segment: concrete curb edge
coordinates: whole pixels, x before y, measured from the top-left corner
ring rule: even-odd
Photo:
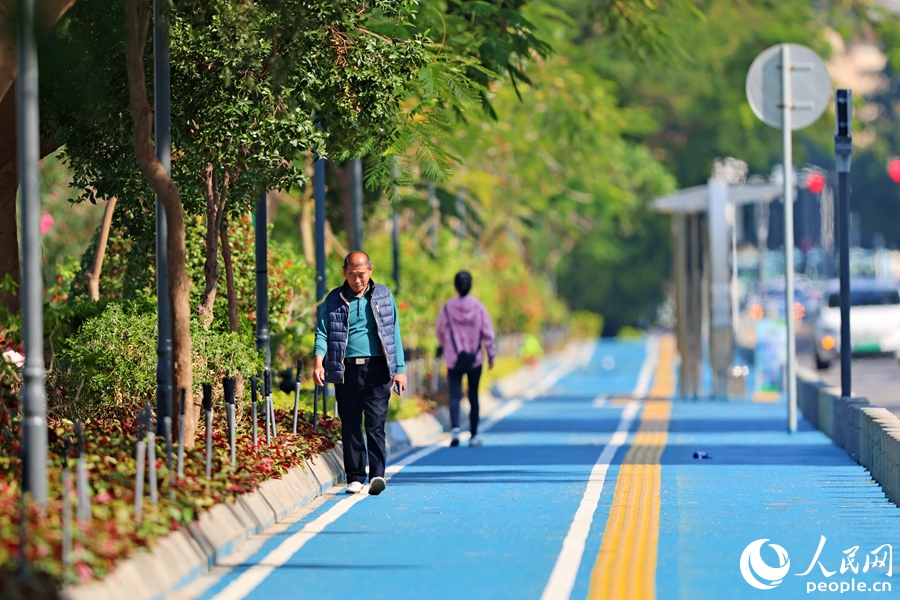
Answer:
[[[840,389],[829,386],[810,371],[800,368],[797,374],[797,406],[808,421],[831,438],[836,445],[845,450],[852,459],[865,468],[882,488],[886,497],[896,505],[900,507],[900,419],[885,408],[872,406],[867,398],[857,397],[845,398],[840,396]]]
[[[339,443],[334,449],[306,461],[303,466],[291,469],[283,478],[267,480],[256,490],[238,497],[233,504],[218,504],[201,514],[199,518],[181,530],[175,531],[156,541],[152,548],[140,551],[120,563],[115,570],[102,580],[65,588],[59,593],[62,600],[116,600],[127,597],[131,600],[161,600],[169,593],[190,583],[232,552],[251,536],[264,530],[310,502],[331,487],[344,481],[342,448]],[[449,408],[442,406],[434,411],[400,421],[388,422],[386,428],[386,443],[389,456],[394,457],[418,446],[426,445],[450,430]],[[507,400],[523,394],[551,370],[566,360],[571,344],[554,358],[543,361],[540,368],[523,367],[494,386],[490,392],[480,396],[482,417],[486,416]],[[468,411],[464,402],[460,415],[461,423],[468,423]]]

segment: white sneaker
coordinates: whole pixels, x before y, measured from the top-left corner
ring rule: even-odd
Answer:
[[[361,492],[363,488],[363,484],[358,481],[354,481],[349,484],[344,492],[350,494],[355,494]]]
[[[478,447],[482,446],[483,443],[481,438],[480,438],[476,435],[471,438],[469,442],[469,446],[474,447]]]
[[[384,490],[386,486],[386,482],[384,478],[380,477],[375,477],[370,481],[369,492],[368,490],[369,495],[378,495]]]
[[[451,441],[450,446],[454,447],[459,445],[460,429],[459,427],[453,427],[451,434]]]

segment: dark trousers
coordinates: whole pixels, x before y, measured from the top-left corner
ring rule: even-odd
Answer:
[[[449,407],[452,427],[459,427],[460,402],[462,397],[462,381],[463,375],[467,375],[468,391],[468,397],[470,404],[470,431],[472,436],[476,436],[479,419],[479,410],[478,393],[479,383],[482,372],[482,365],[469,370],[448,369],[449,397]]]
[[[366,480],[366,456],[368,452],[369,478],[384,477],[386,459],[385,442],[385,426],[390,396],[391,379],[386,360],[382,357],[370,359],[367,364],[357,365],[352,358],[345,362],[344,383],[334,385],[338,411],[342,424],[343,460],[348,483],[357,481],[363,484]],[[364,443],[362,429],[364,415],[365,421],[366,438]]]

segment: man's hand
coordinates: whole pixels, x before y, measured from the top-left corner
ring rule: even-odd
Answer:
[[[489,357],[488,360],[488,366],[489,370],[493,369],[494,367],[494,357]]]
[[[392,387],[395,387],[397,392],[401,397],[407,386],[407,379],[405,374],[399,373],[393,377],[392,383]]]
[[[319,355],[315,355],[315,365],[313,371],[313,381],[316,386],[323,386],[324,384],[325,370],[323,364],[323,357]]]

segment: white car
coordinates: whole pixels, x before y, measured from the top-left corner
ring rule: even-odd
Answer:
[[[850,337],[853,354],[878,353],[897,353],[900,349],[900,294],[897,283],[867,279],[853,279],[850,283]],[[841,323],[839,281],[831,279],[826,286],[824,296],[813,324],[814,354],[817,368],[821,370],[827,369],[832,361],[840,358],[840,329]]]

